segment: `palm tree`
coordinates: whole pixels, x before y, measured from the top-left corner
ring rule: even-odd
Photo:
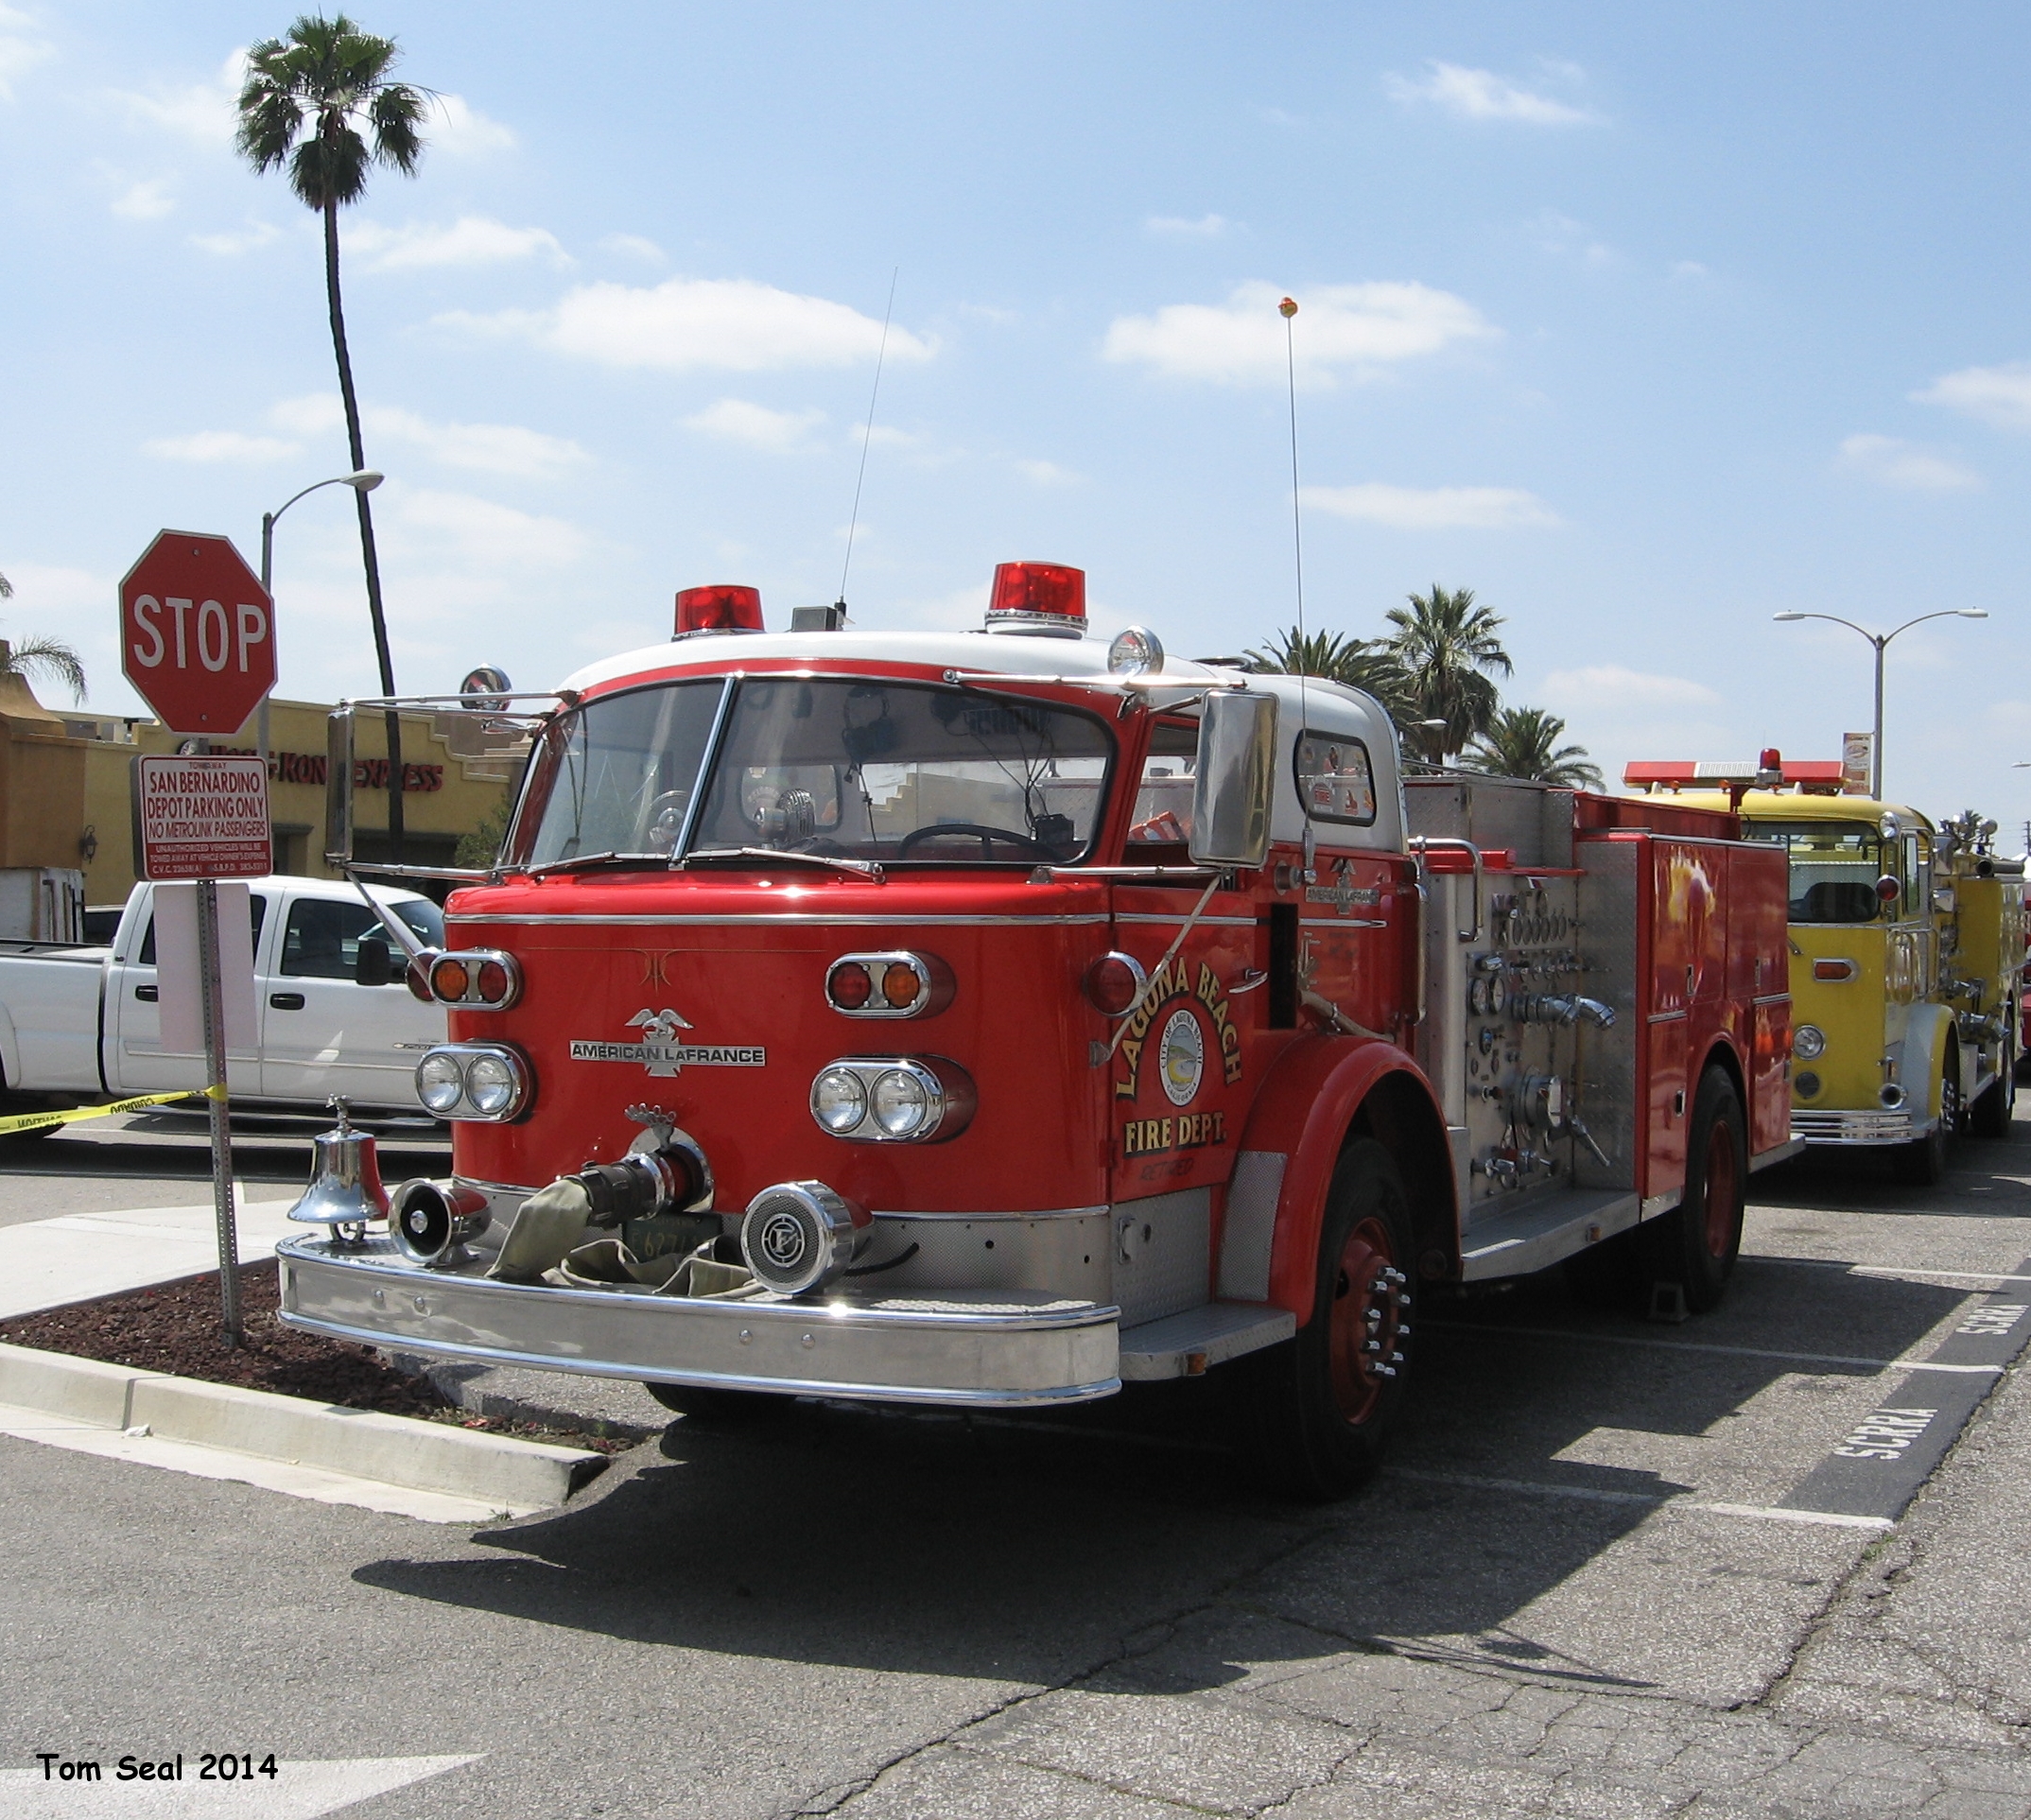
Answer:
[[[0,638],[0,674],[15,674],[26,679],[38,670],[45,673],[69,689],[75,702],[82,703],[86,691],[86,675],[81,662],[75,650],[58,639],[32,635],[14,644]]]
[[[1582,746],[1557,744],[1566,730],[1566,720],[1540,708],[1514,707],[1497,712],[1487,728],[1476,737],[1462,759],[1461,769],[1482,774],[1536,781],[1570,789],[1605,789],[1603,774]]]
[[[427,108],[427,92],[388,78],[399,54],[394,40],[362,32],[342,11],[332,18],[300,15],[284,39],[259,42],[248,51],[248,75],[238,98],[237,148],[258,174],[286,165],[289,185],[302,202],[322,216],[328,309],[354,471],[366,465],[341,304],[338,210],[362,199],[374,163],[413,177],[425,145],[419,130]],[[395,693],[368,494],[355,489],[372,626],[383,695]],[[398,716],[389,714],[389,833],[392,858],[402,858],[402,764]]]
[[[1514,667],[1497,634],[1504,619],[1487,607],[1475,605],[1472,589],[1448,591],[1434,583],[1428,596],[1410,595],[1407,606],[1390,610],[1386,617],[1397,630],[1383,642],[1404,675],[1413,733],[1431,760],[1441,762],[1492,724],[1500,704],[1493,674],[1509,675]],[[1443,728],[1418,726],[1425,721],[1444,721]]]
[[[1395,657],[1383,641],[1363,639],[1329,632],[1306,633],[1295,627],[1283,631],[1266,650],[1250,650],[1244,653],[1249,668],[1259,673],[1300,674],[1325,678],[1365,692],[1376,698],[1400,725],[1409,709],[1407,681]]]

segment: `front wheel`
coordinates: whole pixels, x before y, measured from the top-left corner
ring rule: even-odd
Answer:
[[[1930,1187],[1937,1185],[1947,1173],[1949,1147],[1960,1121],[1959,1088],[1950,1066],[1940,1084],[1938,1119],[1928,1135],[1900,1146],[1897,1152],[1898,1180],[1909,1186]]]
[[[1337,1499],[1358,1488],[1375,1470],[1405,1395],[1415,1294],[1415,1232],[1407,1191],[1389,1153],[1373,1139],[1358,1138],[1344,1149],[1329,1186],[1321,1232],[1313,1315],[1293,1339],[1238,1361],[1249,1447],[1264,1475],[1282,1491],[1310,1499]]]
[[[1719,1304],[1738,1256],[1742,1239],[1747,1169],[1745,1123],[1735,1085],[1724,1068],[1709,1067],[1701,1078],[1690,1124],[1684,1190],[1679,1206],[1642,1229],[1649,1280],[1678,1285],[1688,1312],[1705,1312]]]

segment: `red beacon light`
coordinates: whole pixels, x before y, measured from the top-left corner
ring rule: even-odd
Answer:
[[[985,629],[993,633],[1082,638],[1087,626],[1083,569],[1037,562],[1004,563],[997,566]]]
[[[732,584],[713,584],[679,590],[675,597],[675,639],[702,633],[757,633],[765,631],[760,592],[755,587]]]

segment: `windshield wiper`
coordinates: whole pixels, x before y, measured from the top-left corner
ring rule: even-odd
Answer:
[[[687,866],[695,861],[712,859],[742,859],[763,861],[794,861],[828,867],[877,882],[884,880],[884,871],[879,863],[837,856],[766,847],[741,846],[695,850],[677,862],[679,866]]]
[[[531,877],[571,871],[590,869],[606,864],[659,865],[665,863],[664,856],[644,854],[625,854],[612,851],[576,856],[534,866],[503,868]]]

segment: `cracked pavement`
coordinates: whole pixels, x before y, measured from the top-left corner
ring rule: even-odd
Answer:
[[[1724,1309],[1682,1326],[1653,1326],[1577,1301],[1554,1280],[1436,1309],[1422,1324],[1412,1418],[1386,1476],[1358,1499],[1321,1510],[1259,1498],[1218,1445],[1218,1383],[1182,1384],[1035,1421],[808,1406],[746,1429],[675,1422],[566,1508],[493,1529],[445,1530],[4,1440],[0,1534],[18,1570],[0,1598],[6,1759],[238,1747],[298,1760],[462,1753],[476,1760],[347,1808],[356,1816],[929,1816],[1102,1820],[1118,1816],[1840,1816],[2031,1817],[2031,1389],[2013,1366],[1894,1527],[1769,1514],[1872,1409],[1926,1382],[1867,1362],[1926,1356],[1983,1296],[2031,1255],[2031,1141],[1964,1146],[1953,1177],[1931,1192],[1892,1187],[1852,1157],[1759,1177],[1743,1269]],[[0,1184],[0,1216],[34,1181],[17,1169]]]

